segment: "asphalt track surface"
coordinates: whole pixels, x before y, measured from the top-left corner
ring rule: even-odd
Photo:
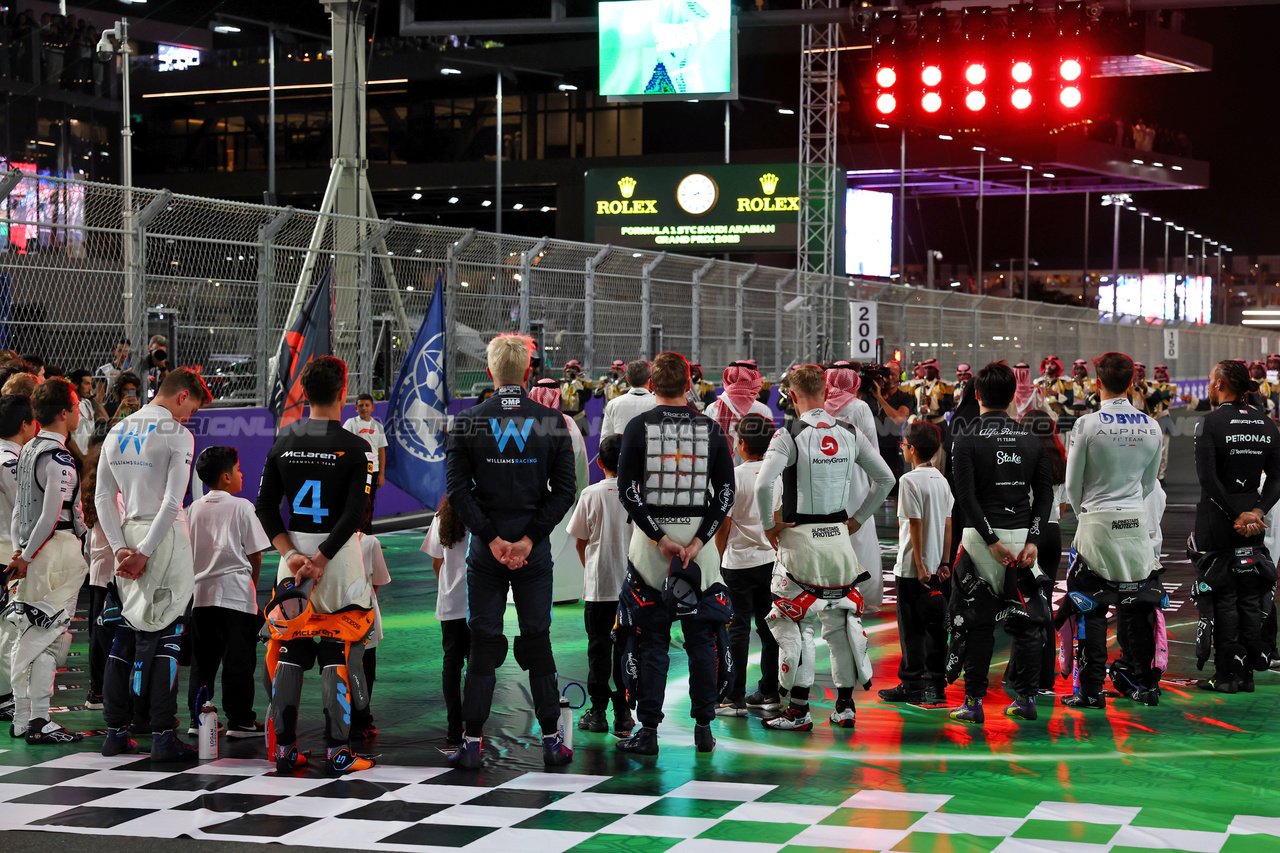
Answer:
[[[891,850],[905,853],[1058,851],[1073,853],[1158,849],[1231,853],[1280,850],[1280,806],[1275,779],[1280,746],[1274,723],[1280,673],[1259,673],[1256,693],[1220,697],[1177,682],[1195,677],[1193,646],[1196,615],[1188,593],[1192,573],[1184,551],[1197,495],[1188,418],[1174,439],[1166,484],[1169,506],[1163,522],[1166,584],[1172,586],[1171,664],[1160,707],[1148,708],[1115,698],[1105,713],[1076,711],[1042,702],[1037,722],[1017,722],[1003,717],[999,675],[1008,647],[998,634],[984,729],[945,722],[945,711],[884,704],[874,690],[894,684],[899,651],[892,604],[866,619],[877,676],[871,693],[857,693],[857,729],[833,729],[825,720],[834,698],[821,648],[814,697],[815,730],[806,734],[765,731],[757,716],[717,720],[718,747],[711,757],[693,753],[683,655],[674,647],[659,757],[641,760],[617,753],[611,736],[576,732],[575,757],[562,780],[544,776],[526,681],[510,659],[503,665],[487,735],[486,770],[463,778],[461,770],[441,775],[444,726],[433,574],[420,551],[421,530],[381,536],[393,580],[380,594],[385,627],[373,704],[380,731],[376,749],[388,774],[361,786],[327,787],[315,773],[279,783],[288,806],[269,805],[264,812],[309,814],[284,820],[279,827],[243,814],[252,803],[189,811],[152,791],[173,786],[174,773],[139,764],[122,773],[95,765],[98,739],[74,746],[38,748],[0,740],[0,847],[7,850],[143,852],[245,850],[245,841],[227,839],[233,827],[248,841],[284,841],[270,850],[417,849],[631,851],[748,851]],[[553,638],[562,684],[586,681],[581,605],[559,605],[554,610]],[[232,759],[230,772],[256,775],[236,783],[260,794],[274,789],[262,742],[222,740],[222,757]],[[311,672],[305,684],[300,739],[304,748],[322,746],[317,673]],[[100,830],[107,802],[84,792],[91,772],[99,785],[119,787],[110,803],[150,814]],[[443,800],[438,791],[463,791],[469,785],[485,789],[480,803],[518,802],[520,809],[403,805]],[[473,838],[432,811],[446,808],[499,828],[476,829]],[[57,678],[67,705],[82,700],[84,675],[70,671]],[[57,716],[68,728],[100,728],[99,713],[73,710]],[[888,507],[876,520],[885,551],[893,547],[897,529]],[[15,829],[49,815],[72,832]],[[304,789],[328,798],[295,809]],[[959,683],[947,689],[953,705],[964,695]],[[532,787],[540,791],[489,790],[495,786]],[[1074,524],[1068,517],[1062,533],[1068,543]],[[1070,693],[1070,682],[1059,679],[1058,694]],[[91,817],[66,818],[77,807]],[[517,634],[509,608],[507,634]],[[758,676],[753,655],[748,684]]]

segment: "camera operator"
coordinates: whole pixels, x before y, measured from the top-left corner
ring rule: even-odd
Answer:
[[[582,363],[577,358],[567,362],[564,366],[559,386],[561,403],[560,408],[562,413],[573,418],[579,429],[585,436],[589,431],[585,409],[587,401],[591,396],[594,386],[593,381],[584,376]]]
[[[143,366],[146,372],[145,377],[147,385],[146,396],[148,401],[153,398],[160,384],[169,373],[168,358],[168,339],[161,335],[154,335],[149,339],[146,359]]]
[[[862,377],[863,397],[871,408],[877,423],[878,447],[882,457],[894,473],[895,481],[902,476],[904,465],[899,444],[902,428],[915,411],[915,397],[899,388],[900,376],[892,367],[873,365],[865,368]]]

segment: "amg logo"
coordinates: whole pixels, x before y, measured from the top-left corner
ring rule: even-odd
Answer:
[[[811,532],[811,536],[816,539],[836,537],[841,535],[841,529],[838,525],[831,527],[814,528]]]
[[[1134,518],[1135,519],[1121,519],[1113,521],[1111,525],[1111,530],[1121,530],[1134,529],[1138,528],[1140,523],[1138,519]]]

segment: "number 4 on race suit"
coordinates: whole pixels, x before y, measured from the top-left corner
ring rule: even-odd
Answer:
[[[295,497],[292,506],[292,512],[296,515],[309,516],[314,524],[318,524],[329,515],[329,511],[321,506],[321,480],[306,480]],[[305,506],[304,502],[308,495],[312,496],[310,506]]]

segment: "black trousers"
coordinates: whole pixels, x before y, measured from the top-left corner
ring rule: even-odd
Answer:
[[[219,607],[194,607],[191,614],[190,644],[192,655],[188,700],[193,720],[199,716],[199,693],[203,687],[211,698],[215,695],[214,682],[220,665],[222,670],[222,689],[220,700],[229,726],[249,726],[257,720],[254,710],[254,682],[258,653],[258,632],[262,625],[262,617],[256,614]]]
[[[618,605],[616,601],[585,601],[584,606],[584,621],[588,642],[587,649],[588,665],[587,688],[592,710],[604,710],[612,703],[615,712],[621,712],[626,706],[621,667],[621,649],[612,640],[612,631],[616,620]],[[610,686],[611,677],[614,687]]]
[[[443,690],[446,708],[448,732],[456,740],[461,737],[463,724],[462,717],[462,690],[464,663],[469,655],[471,635],[465,618],[441,621],[443,661],[442,662]]]
[[[1139,685],[1145,689],[1158,688],[1160,673],[1152,669],[1156,645],[1155,641],[1156,609],[1155,604],[1129,604],[1116,607],[1117,638],[1121,651],[1121,658],[1133,674]]]
[[[894,582],[897,592],[897,616],[901,653],[898,677],[903,684],[913,687],[936,686],[940,689],[945,688],[945,670],[947,647],[947,629],[945,616],[947,593],[943,588],[944,584],[935,575],[926,589],[916,578],[897,577]]]
[[[471,630],[473,654],[469,658],[463,694],[463,714],[468,735],[479,736],[490,714],[496,682],[494,670],[505,657],[507,642],[502,632],[508,589],[512,595],[517,613],[520,635],[512,645],[516,658],[518,645],[524,637],[536,643],[550,630],[553,580],[551,551],[548,539],[533,548],[524,567],[515,571],[495,560],[487,546],[473,537],[467,560],[468,626]],[[557,730],[560,693],[552,660],[537,662],[538,672],[530,668],[528,678],[536,718],[547,735]]]
[[[699,622],[685,619],[680,622],[684,640],[684,649],[688,659],[691,715],[699,725],[709,724],[715,717],[717,701],[717,686],[718,656],[716,650],[717,624],[705,621]],[[657,728],[665,716],[662,711],[669,665],[669,649],[671,637],[671,626],[669,622],[664,625],[639,629],[638,650],[640,662],[640,693],[637,703],[637,717],[643,727]]]
[[[1056,583],[1059,577],[1062,549],[1061,529],[1059,523],[1050,523],[1046,527],[1038,546],[1037,567]],[[1055,631],[1047,630],[1040,663],[1039,678],[1039,689],[1050,690],[1054,688],[1055,682],[1057,643],[1057,635]],[[1004,678],[1008,682],[1017,684],[1019,663],[1016,652],[1011,656]]]
[[[103,610],[107,594],[106,587],[90,586],[89,609],[89,691],[97,695],[102,695],[105,669],[116,631],[115,626],[99,626],[95,623]]]
[[[369,498],[366,507],[365,514],[360,525],[360,532],[366,535],[372,535],[372,522],[374,514],[374,506],[376,496],[378,489],[376,472],[370,484]]]
[[[729,590],[734,616],[729,626],[730,646],[735,664],[735,682],[729,699],[736,701],[746,698],[746,663],[749,653],[752,620],[761,643],[761,675],[757,689],[766,696],[777,694],[779,686],[779,653],[777,641],[765,623],[773,602],[770,586],[773,570],[773,564],[739,569],[721,569],[724,582]]]
[[[1215,655],[1215,668],[1220,678],[1251,676],[1255,664],[1266,650],[1262,632],[1264,615],[1261,611],[1263,581],[1260,574],[1256,572],[1232,572],[1229,580],[1213,590],[1214,612],[1213,642]]]
[[[131,708],[133,717],[149,720],[153,732],[163,732],[175,728],[178,704],[177,697],[178,650],[185,630],[184,619],[180,618],[169,626],[156,632],[140,632],[124,625],[117,628],[104,675],[104,717],[109,727],[121,728],[130,724]],[[138,682],[134,682],[135,660],[140,666]],[[154,654],[147,654],[146,648],[154,649]]]

